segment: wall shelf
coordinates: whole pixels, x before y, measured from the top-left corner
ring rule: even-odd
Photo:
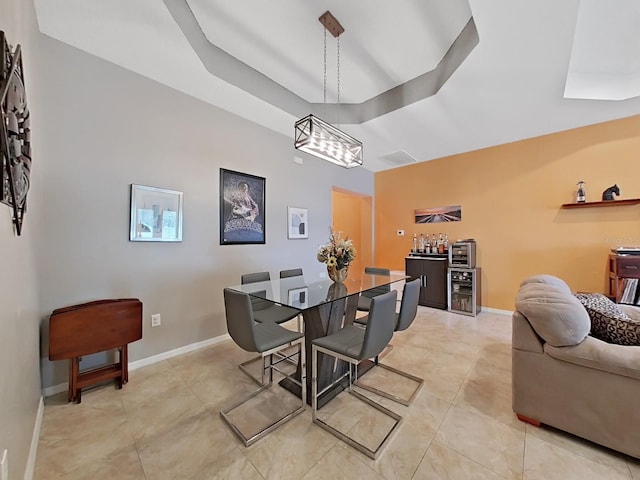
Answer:
[[[636,198],[634,199],[627,199],[607,201],[588,202],[582,203],[570,203],[562,204],[561,208],[567,209],[568,208],[580,208],[599,207],[618,206],[631,205],[635,205],[640,204],[640,198]]]

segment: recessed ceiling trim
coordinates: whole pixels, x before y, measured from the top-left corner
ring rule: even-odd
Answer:
[[[163,0],[165,5],[208,72],[215,76],[296,117],[300,117],[311,113],[331,123],[342,124],[361,124],[433,95],[439,90],[466,58],[479,42],[478,32],[472,16],[439,63],[434,69],[358,104],[314,103],[307,101],[260,72],[229,54],[208,40],[186,0]]]
[[[435,68],[429,71],[357,105],[359,111],[351,113],[360,121],[352,123],[363,123],[436,94],[467,57],[479,42],[479,35],[473,17],[471,17],[461,32]],[[341,110],[346,106],[346,113],[349,105],[340,105]]]

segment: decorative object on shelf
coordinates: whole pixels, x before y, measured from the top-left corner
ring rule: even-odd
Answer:
[[[306,208],[288,207],[288,222],[287,220],[288,228],[288,239],[304,239],[308,238],[308,211]]]
[[[265,178],[220,168],[220,245],[241,244],[265,244],[266,227],[265,204]]]
[[[17,45],[13,54],[4,33],[0,31],[0,182],[0,201],[13,209],[13,220],[17,236],[21,234],[23,221],[26,210],[27,194],[30,186],[31,156],[30,125],[29,111],[27,107],[22,59],[21,46]]]
[[[461,205],[452,205],[450,206],[438,207],[434,208],[418,209],[414,210],[415,224],[428,223],[453,222],[461,221]]]
[[[315,116],[311,114],[296,121],[294,128],[294,145],[296,149],[300,150],[346,168],[350,168],[363,165],[363,150],[362,143],[353,137]],[[324,67],[323,104],[326,105],[326,34],[327,30],[336,38],[337,44],[337,108],[339,124],[340,92],[340,41],[339,37],[345,30],[330,12],[326,11],[319,19],[324,28]]]
[[[586,192],[584,186],[585,181],[580,181],[577,183],[578,187],[576,194],[576,202],[578,203],[582,203],[586,202]]]
[[[615,184],[604,191],[602,195],[602,201],[611,201],[615,200],[614,195],[619,196],[620,194],[620,190],[617,184]]]
[[[130,241],[139,241],[182,242],[183,192],[147,186],[131,184],[131,193]]]
[[[326,263],[329,277],[333,282],[342,282],[346,279],[348,272],[348,268],[350,264],[355,258],[357,253],[352,241],[347,238],[342,239],[341,232],[335,232],[330,227],[330,232],[329,243],[320,247],[317,254],[317,260],[322,263]]]

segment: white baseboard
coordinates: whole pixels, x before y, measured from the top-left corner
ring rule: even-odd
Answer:
[[[159,362],[168,359],[206,347],[231,339],[230,334],[226,334],[191,344],[159,354],[132,362],[129,363],[129,369],[133,370]]]
[[[231,338],[228,333],[202,341],[194,343],[165,352],[145,358],[131,362],[129,362],[129,370],[134,370],[143,367],[168,359],[187,353],[222,342]],[[64,382],[53,386],[47,387],[43,390],[43,396],[46,397],[66,391],[68,388],[68,382]]]
[[[34,474],[37,450],[44,412],[44,401],[42,395],[39,400],[38,410],[36,416],[28,457],[24,475],[24,480],[32,480]]]
[[[511,316],[513,315],[513,311],[498,309],[483,306],[481,312],[493,313],[503,315]]]
[[[59,384],[44,388],[43,391],[43,397],[48,397],[59,393],[67,390],[68,388],[68,382],[64,382]]]

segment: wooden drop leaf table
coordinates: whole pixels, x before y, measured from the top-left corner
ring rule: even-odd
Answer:
[[[142,338],[142,303],[137,299],[111,299],[95,301],[54,310],[49,321],[49,359],[52,361],[70,359],[68,400],[81,402],[81,389],[111,379],[115,379],[119,388],[128,381],[128,344]],[[82,356],[115,349],[119,351],[118,362],[80,372],[79,365]]]

